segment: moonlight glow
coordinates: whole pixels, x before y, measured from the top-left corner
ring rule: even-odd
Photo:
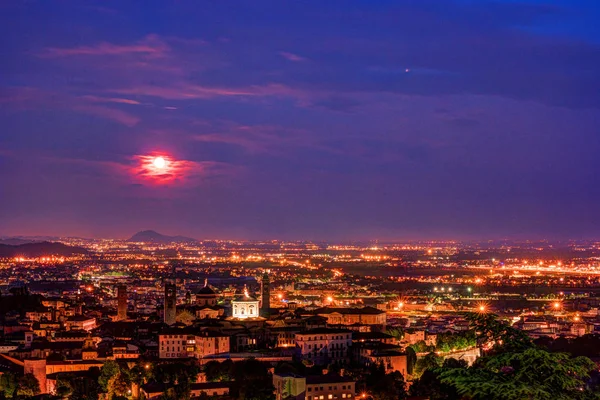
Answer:
[[[164,157],[160,156],[155,158],[154,158],[152,162],[153,166],[160,170],[165,169],[167,166],[167,162]]]
[[[147,183],[162,185],[172,183],[184,183],[191,175],[200,173],[202,169],[199,163],[186,160],[179,160],[170,155],[161,152],[152,154],[133,156],[136,163],[131,170],[134,175]]]

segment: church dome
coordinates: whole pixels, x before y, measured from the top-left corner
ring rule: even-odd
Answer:
[[[215,291],[211,288],[208,286],[204,286],[204,287],[200,289],[197,293],[199,295],[216,295]]]

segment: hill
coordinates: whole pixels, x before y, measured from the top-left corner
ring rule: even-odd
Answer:
[[[172,236],[164,235],[152,230],[146,230],[137,233],[127,240],[129,242],[138,242],[159,243],[163,244],[170,243],[188,243],[197,242],[197,240],[195,239],[183,236]]]
[[[12,238],[0,239],[0,244],[7,245],[15,246],[24,244],[28,243],[32,243],[35,241],[31,240],[25,239],[14,237],[16,238]]]
[[[54,255],[57,256],[71,256],[75,254],[84,254],[88,252],[86,249],[79,247],[69,246],[62,243],[54,242],[39,242],[35,243],[29,243],[17,245],[12,245],[0,244],[0,257],[6,258],[19,257],[38,257]]]

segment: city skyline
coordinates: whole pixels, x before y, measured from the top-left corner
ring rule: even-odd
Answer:
[[[271,2],[199,3],[186,1],[138,8],[116,2],[12,2],[0,5],[3,59],[0,69],[0,235],[69,236],[124,239],[143,229],[198,238],[253,240],[352,240],[587,239],[600,238],[599,158],[600,56],[599,5],[591,0],[501,1],[361,1],[294,4]]]

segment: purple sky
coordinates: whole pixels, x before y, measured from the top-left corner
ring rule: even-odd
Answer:
[[[138,3],[122,1],[60,1],[32,0],[0,2],[0,235],[75,235],[93,237],[126,237],[143,228],[201,238],[373,239],[466,238],[569,238],[600,237],[600,6],[596,0],[532,0],[510,1],[467,0],[351,1],[203,1],[187,0]],[[168,157],[178,172],[166,179],[155,179],[143,171],[143,160],[158,154]]]

